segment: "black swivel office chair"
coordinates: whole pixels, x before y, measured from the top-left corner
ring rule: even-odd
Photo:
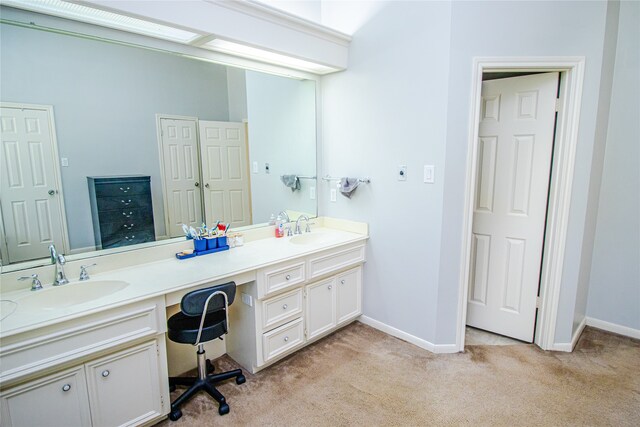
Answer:
[[[228,306],[233,303],[236,290],[235,282],[228,283],[190,292],[181,299],[181,311],[168,319],[168,336],[172,341],[180,343],[191,344],[198,347],[197,353],[198,377],[170,377],[169,381],[172,392],[177,384],[190,387],[171,404],[170,420],[175,421],[183,415],[179,407],[200,390],[205,391],[219,403],[219,414],[223,415],[229,412],[229,407],[223,395],[214,387],[215,383],[235,377],[237,384],[243,384],[246,380],[240,369],[216,374],[210,374],[213,370],[213,365],[206,357],[203,343],[221,337],[227,333],[228,323]]]

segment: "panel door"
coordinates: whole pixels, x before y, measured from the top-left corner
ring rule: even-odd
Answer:
[[[473,222],[473,232],[467,324],[472,326],[529,342],[533,341],[537,297],[543,245],[554,133],[558,72],[487,81],[482,85],[482,104],[478,146],[477,183]]]
[[[130,348],[86,364],[87,378],[90,399],[91,417],[94,426],[119,426],[125,424],[136,425],[160,415],[162,411],[157,345],[155,340],[145,344]]]
[[[164,214],[168,217],[169,227],[167,234],[171,237],[183,236],[182,224],[197,227],[202,226],[202,206],[200,184],[200,166],[196,120],[161,119],[163,160],[164,165],[163,178],[165,189],[167,213]]]
[[[0,162],[0,187],[1,216],[4,223],[4,231],[6,244],[1,257],[11,263],[47,257],[49,253],[48,248],[52,243],[64,250],[62,217],[61,210],[61,197],[57,183],[55,167],[58,161],[55,157],[48,111],[39,109],[2,107],[0,115],[1,139]]]
[[[237,227],[252,224],[250,197],[250,184],[248,170],[248,161],[244,123],[204,121],[200,121],[201,154],[202,160],[204,191],[205,217],[208,224],[212,224],[219,220]]]
[[[55,426],[84,427],[90,425],[91,421],[84,369],[85,367],[82,366],[39,379],[2,392],[1,397],[1,414],[0,418],[3,427],[44,427]]]
[[[336,326],[336,298],[335,283],[334,279],[329,279],[306,286],[306,307],[307,339],[311,339],[331,329]]]
[[[362,268],[360,267],[338,275],[335,280],[337,291],[336,300],[337,298],[337,323],[338,325],[354,318],[362,313],[361,305],[362,297],[361,293],[362,285]]]

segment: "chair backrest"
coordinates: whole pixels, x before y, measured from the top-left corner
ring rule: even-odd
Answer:
[[[185,315],[192,316],[201,316],[204,310],[204,306],[207,299],[213,292],[222,291],[227,295],[228,305],[231,305],[234,300],[236,291],[236,286],[235,282],[229,282],[229,283],[218,285],[211,287],[197,290],[190,292],[183,296],[181,303],[181,310]],[[225,309],[225,303],[224,296],[220,294],[215,296],[210,300],[207,311],[209,313]]]

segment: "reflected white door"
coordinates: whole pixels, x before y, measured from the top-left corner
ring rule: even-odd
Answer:
[[[200,133],[201,151],[204,192],[205,216],[207,224],[214,224],[219,220],[237,227],[251,224],[250,189],[245,127],[243,123],[227,122],[199,121]]]
[[[61,252],[65,250],[61,195],[56,176],[57,161],[51,129],[50,114],[47,109],[2,107],[0,115],[1,137],[0,165],[2,169],[0,178],[1,182],[0,199],[5,245],[1,245],[3,262],[12,263],[27,260],[48,257],[48,246],[55,243]]]
[[[183,236],[182,224],[195,227],[200,227],[202,223],[202,208],[200,184],[200,164],[198,150],[197,125],[196,120],[178,119],[161,119],[163,162],[164,171],[163,178],[166,201],[165,205],[169,228],[166,233],[171,237]]]
[[[482,105],[479,132],[477,174],[473,223],[473,233],[467,319],[468,325],[529,342],[533,341],[537,296],[542,255],[555,122],[555,109],[558,84],[558,73],[547,73],[482,82]]]

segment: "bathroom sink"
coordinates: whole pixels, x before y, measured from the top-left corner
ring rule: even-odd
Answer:
[[[92,281],[90,280],[85,282],[77,282],[33,292],[27,296],[17,301],[20,309],[29,311],[50,310],[68,307],[74,305],[88,302],[108,296],[122,290],[129,286],[127,282],[115,280]]]
[[[293,244],[299,245],[303,245],[324,243],[332,240],[331,234],[327,233],[304,233],[306,234],[295,235],[290,238],[289,242]]]

